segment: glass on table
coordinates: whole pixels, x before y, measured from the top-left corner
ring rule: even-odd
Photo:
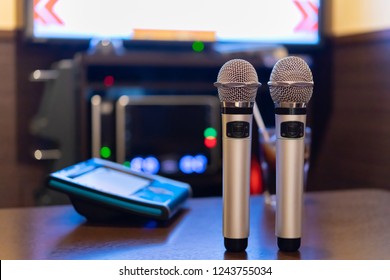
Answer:
[[[275,127],[267,128],[266,129],[268,133],[269,137],[264,137],[264,134],[259,131],[260,157],[260,162],[262,174],[264,190],[265,199],[265,203],[268,205],[275,206],[276,202],[276,142]],[[309,169],[310,163],[309,158],[310,160],[311,133],[311,128],[306,126],[305,131],[305,136],[304,143],[305,141],[304,154],[304,190],[306,189],[307,177]]]

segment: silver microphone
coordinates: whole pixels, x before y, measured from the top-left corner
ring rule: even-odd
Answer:
[[[223,174],[223,228],[224,244],[227,251],[232,252],[240,252],[245,250],[248,244],[249,228],[250,161],[251,153],[252,122],[253,114],[253,108],[257,92],[257,88],[261,85],[258,81],[257,73],[252,65],[247,61],[240,59],[234,59],[225,63],[221,68],[218,75],[217,82],[213,84],[218,88],[218,92],[221,103],[222,123]]]
[[[304,163],[304,142],[306,119],[306,107],[312,95],[314,85],[311,70],[304,60],[297,57],[292,56],[281,59],[277,62],[272,70],[269,83],[270,93],[275,105],[276,154],[276,232],[278,248],[282,251],[296,251],[300,248],[301,242],[302,217],[303,207]]]

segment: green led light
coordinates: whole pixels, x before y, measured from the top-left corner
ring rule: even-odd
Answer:
[[[194,52],[202,52],[204,50],[205,46],[203,42],[199,41],[195,41],[194,43],[193,41],[192,48]]]
[[[215,137],[213,138],[217,137],[217,133],[216,129],[212,128],[213,127],[209,127],[205,129],[204,132],[204,137],[206,138],[211,137]]]
[[[106,146],[102,146],[104,147],[101,147],[100,152],[101,157],[104,158],[109,158],[111,156],[111,152],[112,153],[110,148]]]
[[[129,167],[130,167],[130,162],[129,161],[125,161],[123,164],[124,166]]]

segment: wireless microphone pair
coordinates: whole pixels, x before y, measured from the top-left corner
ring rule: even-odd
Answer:
[[[276,229],[277,243],[280,250],[285,251],[295,251],[299,249],[301,241],[304,173],[303,169],[304,159],[304,138],[306,118],[306,107],[311,97],[313,89],[313,80],[311,71],[305,61],[297,57],[291,56],[279,60],[274,67],[269,80],[270,93],[275,105],[276,143]],[[259,84],[255,68],[247,61],[240,59],[234,59],[225,63],[220,69],[216,84],[221,103],[222,123],[223,174],[223,226],[224,244],[227,251],[232,252],[241,252],[247,248],[249,232],[250,163],[253,109]]]

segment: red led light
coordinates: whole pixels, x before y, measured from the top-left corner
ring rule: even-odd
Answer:
[[[204,145],[208,148],[212,148],[216,147],[217,143],[217,139],[214,137],[206,137],[204,141]]]
[[[108,76],[106,76],[103,81],[104,85],[107,87],[109,87],[113,85],[114,83],[114,77],[110,75]]]

